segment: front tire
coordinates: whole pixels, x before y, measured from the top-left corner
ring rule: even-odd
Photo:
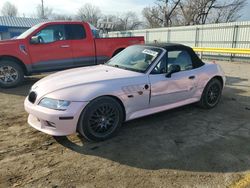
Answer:
[[[17,62],[6,60],[4,60],[0,62],[0,87],[5,88],[9,88],[14,87],[18,85],[23,81],[24,77],[24,73],[22,67],[16,63]]]
[[[100,97],[94,100],[87,105],[83,111],[79,119],[78,126],[78,132],[83,136],[89,140],[96,141],[102,141],[107,139],[110,138],[116,134],[118,130],[121,126],[123,119],[123,111],[121,106],[117,100],[111,97],[106,96],[104,97]]]
[[[222,84],[218,79],[214,78],[215,79],[210,80],[206,86],[204,90],[200,101],[199,104],[202,108],[210,109],[215,107],[219,102],[221,97],[222,89]]]

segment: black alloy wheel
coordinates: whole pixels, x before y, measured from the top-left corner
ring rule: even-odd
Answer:
[[[78,124],[78,132],[89,140],[97,141],[101,141],[109,138],[113,136],[121,126],[123,119],[123,110],[121,104],[115,99],[111,97],[103,96],[105,97],[100,97],[94,100],[87,105],[83,111],[80,117]]]
[[[210,80],[206,86],[204,90],[200,101],[199,104],[201,107],[209,109],[214,107],[219,103],[221,96],[222,91],[222,87],[223,87],[221,82],[216,78]]]

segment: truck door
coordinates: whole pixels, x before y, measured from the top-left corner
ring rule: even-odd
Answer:
[[[91,32],[90,28],[89,31],[85,30],[84,25],[82,24],[70,24],[66,25],[66,32],[68,36],[68,37],[71,41],[73,57],[74,61],[74,66],[78,67],[79,66],[94,65],[96,62],[96,56],[94,40],[91,33]]]
[[[63,24],[57,24],[55,25],[50,25],[46,26],[42,29],[33,35],[30,39],[35,38],[37,39],[35,43],[32,43],[32,39],[29,46],[29,50],[32,61],[33,62],[32,67],[35,72],[44,71],[63,69],[71,67],[73,67],[73,59],[71,41],[67,40],[66,36],[65,25]]]

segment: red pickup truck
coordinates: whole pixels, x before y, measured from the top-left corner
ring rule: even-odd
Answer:
[[[32,74],[44,72],[61,70],[69,68],[92,65],[103,63],[116,54],[128,46],[135,44],[144,44],[144,37],[103,38],[98,38],[95,29],[89,24],[85,22],[75,21],[58,21],[56,22],[50,22],[39,24],[31,28],[16,38],[11,40],[0,41],[0,87],[4,87],[7,88],[16,86],[22,82],[25,76],[28,76]]]

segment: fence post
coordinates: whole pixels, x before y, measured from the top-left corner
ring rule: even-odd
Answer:
[[[149,31],[147,29],[146,31],[146,43],[149,43],[149,37],[148,34],[149,36]]]
[[[170,40],[171,34],[171,30],[170,29],[166,30],[168,31],[167,34],[167,41],[168,43],[172,40]]]
[[[237,25],[234,26],[233,35],[232,48],[236,48],[238,35],[238,30],[239,26]]]
[[[195,44],[195,47],[199,47],[199,30],[201,30],[197,27],[196,26],[195,33],[195,42],[194,40]],[[201,50],[199,54],[200,55],[200,59],[202,59],[203,55],[203,53]]]
[[[231,47],[234,48],[236,48],[237,44],[238,32],[238,27],[240,26],[236,25],[235,25],[233,29],[233,34],[232,43]],[[235,56],[235,54],[231,54],[230,59],[232,62],[233,60],[233,59]]]
[[[200,28],[196,27],[195,36],[195,47],[198,47],[199,45],[199,29]]]

